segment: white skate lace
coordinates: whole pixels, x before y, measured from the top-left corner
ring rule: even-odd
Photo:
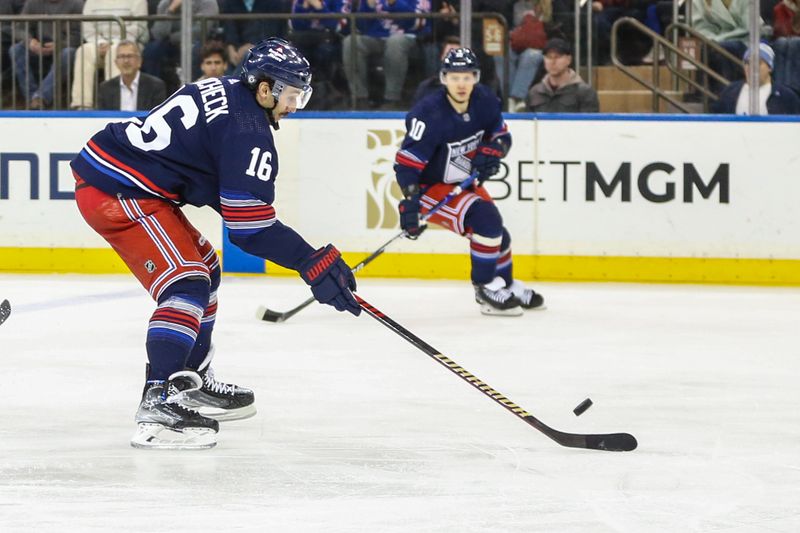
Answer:
[[[526,288],[523,284],[516,280],[515,279],[508,288],[512,293],[514,295],[520,300],[523,305],[529,305],[531,302],[535,294],[534,290]]]
[[[216,393],[221,394],[228,394],[233,395],[235,391],[235,385],[228,384],[216,381],[214,377],[213,369],[209,368],[203,377],[203,380],[207,388]]]
[[[531,301],[533,297],[534,291],[533,291],[529,289],[525,289],[522,294],[518,296],[522,303],[526,305],[530,304]]]
[[[171,408],[180,413],[185,414],[199,414],[198,411],[185,407],[181,402],[187,392],[199,389],[202,385],[201,378],[196,372],[184,371],[173,373],[169,378],[168,386],[165,391],[165,404],[169,404]],[[182,390],[175,385],[174,380],[181,376],[189,379],[194,384],[195,388],[186,390]]]
[[[170,412],[185,417],[200,414],[196,411],[188,408],[180,404],[180,400],[182,392],[171,381],[161,394],[154,397],[146,396],[144,400],[144,406],[148,409],[155,409],[160,404]],[[160,414],[165,415],[162,409]],[[171,416],[167,414],[166,416]]]
[[[500,289],[495,291],[489,290],[484,291],[485,294],[494,301],[498,303],[504,303],[510,299],[514,295],[510,290],[505,288]]]

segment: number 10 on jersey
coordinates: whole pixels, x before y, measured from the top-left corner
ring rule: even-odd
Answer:
[[[272,170],[271,160],[272,162],[272,153],[268,151],[263,151],[258,147],[254,147],[251,151],[252,156],[248,167],[246,171],[247,175],[256,177],[261,180],[266,181],[270,181]]]

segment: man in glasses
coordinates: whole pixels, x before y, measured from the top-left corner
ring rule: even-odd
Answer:
[[[311,94],[311,71],[308,61],[288,42],[274,37],[256,44],[246,55],[240,77],[211,78],[182,87],[143,119],[112,123],[93,136],[71,164],[76,181],[76,202],[87,223],[109,242],[158,304],[148,326],[146,344],[148,360],[146,382],[136,418],[138,427],[130,444],[138,448],[206,449],[215,445],[219,421],[245,418],[256,414],[252,390],[216,380],[211,366],[211,337],[215,319],[220,271],[218,256],[209,242],[191,225],[180,210],[181,205],[209,206],[221,214],[232,242],[249,253],[297,271],[319,301],[356,315],[362,310],[351,292],[356,288],[355,279],[333,244],[315,249],[296,232],[279,221],[273,206],[279,164],[272,131],[283,117],[305,106]]]
[[[126,111],[149,110],[162,102],[166,96],[166,90],[164,82],[158,78],[140,71],[142,60],[138,46],[134,42],[125,40],[120,42],[117,47],[117,53],[114,61],[121,74],[104,82],[98,87],[98,101],[97,108],[104,110],[121,110]]]

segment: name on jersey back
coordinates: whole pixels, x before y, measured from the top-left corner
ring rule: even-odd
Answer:
[[[217,117],[229,113],[228,102],[222,80],[219,78],[209,78],[195,83],[199,88],[205,114],[206,123],[209,124]]]

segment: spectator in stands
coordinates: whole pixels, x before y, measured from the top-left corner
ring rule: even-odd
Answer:
[[[761,17],[765,24],[772,26],[774,25],[774,8],[783,0],[760,0],[760,13]]]
[[[441,19],[428,19],[425,27],[426,31],[419,33],[416,38],[422,46],[424,57],[424,76],[436,76],[437,80],[442,58],[440,56],[441,49],[451,37],[458,39],[460,35],[458,14],[459,0],[430,0],[431,12],[435,13],[457,15],[453,18]]]
[[[473,18],[472,31],[473,40],[471,48],[476,55],[481,66],[481,78],[480,83],[489,86],[493,91],[499,95],[503,95],[503,91],[495,65],[494,56],[487,53],[484,49],[484,39],[482,39],[484,22],[479,18]],[[513,19],[514,0],[472,0],[472,12],[475,13],[483,12],[487,13],[491,12],[501,14],[509,25]],[[505,98],[509,98],[506,93]],[[458,5],[457,1],[454,5]],[[468,42],[465,46],[469,46]]]
[[[25,4],[25,0],[7,0],[0,3],[0,15],[15,15],[19,14],[22,10]],[[10,24],[3,24],[2,28],[4,33],[8,31],[10,35]]]
[[[742,57],[747,48],[749,11],[749,0],[692,0],[692,26],[704,36],[718,44],[735,57]],[[736,63],[711,50],[709,54],[709,66],[725,78],[729,80],[741,79],[742,71]],[[712,77],[709,81],[713,91],[721,90],[720,84]]]
[[[787,85],[795,91],[800,93],[800,0],[783,0],[774,7],[774,36],[778,38],[773,44],[775,55],[774,79],[776,83]]]
[[[518,0],[513,7],[514,11],[513,28],[509,35],[509,88],[504,88],[504,92],[509,98],[508,110],[512,112],[525,111],[528,90],[536,77],[543,61],[542,51],[547,41],[545,23],[550,21],[552,17],[552,5],[550,0]],[[494,56],[497,75],[502,85],[504,75],[504,56]]]
[[[774,7],[774,20],[773,35],[775,38],[784,37],[796,37],[800,36],[800,0],[783,0]]]
[[[56,82],[64,83],[71,71],[75,49],[80,43],[80,24],[55,20],[51,22],[33,23],[26,25],[21,23],[17,34],[21,35],[22,41],[12,45],[10,52],[13,70],[20,88],[31,108],[38,109],[51,106],[53,102]],[[49,16],[68,15],[81,15],[84,0],[26,0],[19,15],[45,15]],[[60,72],[56,72],[54,54],[59,54]],[[56,50],[54,38],[59,37],[61,49]],[[60,79],[56,80],[57,73]]]
[[[610,54],[611,32],[613,24],[622,17],[631,17],[643,23],[646,23],[646,4],[650,3],[649,0],[592,0],[593,19],[595,27],[597,50],[597,64],[602,65],[610,63]],[[624,26],[619,29],[618,37],[619,41],[618,56],[621,62],[625,64],[639,64],[647,53],[652,41],[637,30]]]
[[[200,68],[202,72],[202,76],[195,81],[198,81],[214,77],[221,77],[225,75],[229,67],[226,48],[222,44],[217,41],[211,41],[206,43],[201,52],[201,59]]]
[[[328,108],[334,99],[343,99],[343,95],[338,92],[333,85],[333,79],[336,68],[342,64],[341,39],[338,33],[340,21],[332,18],[326,19],[289,19],[289,39],[303,54],[309,61],[312,67],[314,92],[314,98],[309,103],[316,108]],[[341,13],[344,8],[344,0],[293,0],[292,13],[305,14],[316,13],[320,14]]]
[[[147,0],[148,6],[148,15],[156,15],[157,13],[157,7],[160,1],[161,0]]]
[[[149,110],[161,103],[166,97],[166,88],[163,81],[140,71],[142,60],[138,45],[134,42],[125,40],[118,44],[115,62],[121,74],[104,82],[98,88],[98,109],[107,110],[121,110],[126,111]]]
[[[800,97],[791,88],[772,82],[771,75],[774,65],[775,54],[772,48],[766,43],[761,43],[758,50],[760,87],[759,88],[759,115],[789,115],[800,114]],[[750,114],[749,105],[751,82],[748,64],[751,59],[751,52],[749,48],[743,58],[745,65],[744,71],[745,81],[736,81],[727,86],[721,94],[719,100],[712,105],[712,111],[716,113],[727,114],[746,115]]]
[[[224,33],[228,49],[228,57],[232,64],[238,69],[245,55],[253,45],[267,37],[284,37],[286,33],[286,20],[282,19],[262,20],[242,20],[224,20]],[[290,13],[291,0],[219,0],[221,14],[239,15],[265,13]]]
[[[0,44],[2,47],[4,69],[6,64],[5,58],[9,48],[13,44],[12,39],[12,24],[8,22],[3,22],[0,26]],[[0,16],[11,15],[18,15],[22,10],[26,0],[7,0],[5,1],[0,1]]]
[[[88,21],[81,24],[84,42],[78,49],[75,56],[74,74],[71,92],[71,109],[93,109],[97,69],[102,67],[106,79],[119,75],[114,59],[117,46],[121,39],[120,28],[116,22],[108,21]],[[89,16],[147,16],[147,0],[85,0],[83,14]],[[126,38],[143,46],[149,37],[146,21],[125,21]]]
[[[2,82],[2,90],[9,88],[11,80],[11,58],[9,51],[13,43],[14,38],[11,23],[2,23],[0,26],[0,79]],[[24,5],[24,0],[9,0],[0,2],[0,16],[5,15],[16,15],[20,13]],[[3,107],[8,107],[4,104]]]
[[[179,18],[174,20],[166,20],[156,21],[151,28],[152,40],[144,47],[142,69],[146,73],[159,77],[165,81],[171,93],[181,85],[177,70],[179,62],[181,48],[181,22]],[[195,19],[192,29],[192,70],[190,78],[194,78],[200,75],[199,64],[201,41],[201,26],[200,21]],[[192,14],[194,18],[200,15],[211,16],[219,14],[219,6],[216,0],[192,0]],[[181,15],[182,0],[161,0],[158,5],[157,14],[162,15]]]
[[[428,94],[442,87],[440,74],[439,72],[427,78],[420,83],[416,90],[412,100],[411,107],[419,100]],[[451,35],[446,38],[440,54],[440,63],[447,55],[450,50],[460,48],[460,40],[458,36]]]
[[[548,112],[571,113],[576,112],[591,113],[600,111],[597,93],[581,79],[579,75],[570,67],[572,60],[572,49],[568,42],[559,38],[555,38],[548,41],[544,49],[544,65],[547,73],[543,80],[532,87],[528,94],[528,110],[535,112]]]
[[[370,58],[382,58],[385,81],[382,109],[391,110],[401,109],[401,99],[409,63],[409,56],[416,51],[416,34],[425,28],[426,19],[399,19],[383,18],[379,19],[366,20],[359,24],[360,35],[349,35],[344,39],[343,50],[343,61],[350,88],[355,94],[360,107],[366,105],[369,96],[367,82]],[[430,4],[428,0],[364,0],[360,2],[359,13],[379,13],[389,15],[393,13],[428,13]],[[353,65],[351,50],[355,43],[357,60]]]
[[[671,36],[665,34],[666,29],[673,23],[673,0],[644,0],[646,4],[644,7],[646,13],[644,22],[646,26],[655,32],[671,40]],[[664,50],[663,46],[659,48],[659,57],[655,59],[652,43],[648,43],[647,47],[650,48],[647,55],[640,61],[645,64],[652,64],[657,61],[661,62],[665,60]],[[678,17],[684,17],[685,11],[685,2],[679,1]]]

